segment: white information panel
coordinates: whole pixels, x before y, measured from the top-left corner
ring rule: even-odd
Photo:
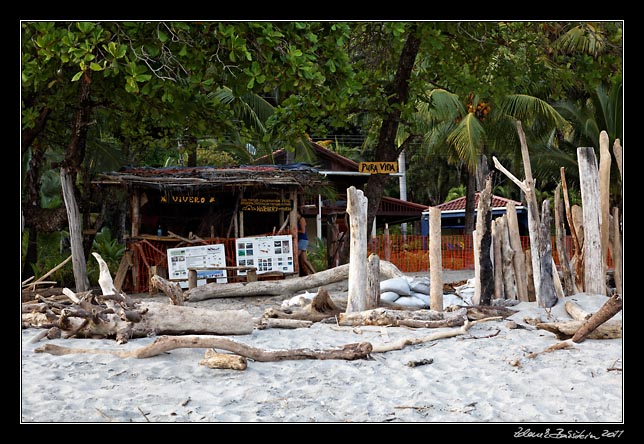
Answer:
[[[294,272],[294,257],[292,236],[288,235],[280,235],[276,236],[269,236],[240,238],[236,240],[236,254],[237,266],[252,266],[257,268],[257,274],[279,271],[285,273],[290,273]],[[246,274],[240,271],[239,274]]]
[[[179,285],[183,288],[188,288],[188,268],[218,267],[226,267],[225,247],[224,244],[213,244],[188,247],[183,247],[167,249],[168,273],[170,280],[181,280]],[[226,270],[199,270],[197,273],[197,286],[202,285],[206,283],[206,279],[212,279],[216,278],[216,282],[221,283],[227,283],[227,274]]]

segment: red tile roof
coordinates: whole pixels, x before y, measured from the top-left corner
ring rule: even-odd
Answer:
[[[441,212],[448,211],[465,211],[466,203],[466,198],[465,196],[437,205],[437,208],[440,208]],[[506,207],[508,202],[514,202],[515,206],[518,207],[522,206],[521,202],[505,198],[499,196],[493,195],[492,198],[492,208],[497,208]],[[475,193],[475,208],[478,206],[479,196],[480,193]]]

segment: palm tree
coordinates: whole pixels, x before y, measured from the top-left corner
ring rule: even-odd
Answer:
[[[313,162],[314,154],[308,139],[304,136],[298,140],[289,143],[277,135],[270,133],[267,124],[275,109],[265,98],[253,93],[245,93],[237,97],[229,87],[221,87],[209,96],[214,102],[226,105],[235,117],[236,126],[229,128],[223,141],[217,144],[218,149],[232,153],[243,161],[251,163],[255,158],[269,156],[275,151],[282,148],[286,145],[292,145],[295,149],[294,158],[308,162]]]

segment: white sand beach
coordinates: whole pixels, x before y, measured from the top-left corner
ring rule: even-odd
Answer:
[[[112,340],[63,339],[31,341],[41,330],[32,328],[21,329],[21,423],[417,423],[516,423],[513,434],[527,430],[520,425],[574,424],[561,430],[568,434],[587,430],[582,424],[607,424],[600,429],[614,434],[623,429],[624,409],[623,339],[588,339],[564,349],[528,356],[561,342],[554,334],[525,323],[526,317],[546,320],[569,319],[562,300],[549,311],[525,301],[511,308],[518,312],[506,319],[477,323],[463,334],[373,355],[367,360],[291,360],[276,362],[249,361],[246,370],[211,369],[198,363],[204,357],[205,349],[179,349],[146,359],[122,358],[107,354],[78,354],[55,356],[34,351],[45,343],[85,349],[130,350],[150,344],[155,338],[134,339],[121,346]],[[424,337],[445,329],[362,326],[347,327],[317,322],[309,328],[289,329],[270,328],[228,338],[267,350],[302,348],[323,349],[366,341],[378,346],[405,338]],[[266,307],[279,305],[287,296],[216,299],[192,303],[196,307],[219,309],[245,309],[260,317]],[[595,312],[607,298],[583,294],[570,297],[588,312]],[[333,287],[334,296],[346,291],[346,282]],[[510,320],[526,328],[511,328]],[[453,282],[464,276],[451,276]],[[621,319],[622,311],[613,318]]]

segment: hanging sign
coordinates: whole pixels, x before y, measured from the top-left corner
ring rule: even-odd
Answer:
[[[359,162],[359,172],[363,173],[376,174],[383,174],[398,173],[398,162]]]
[[[293,207],[292,200],[288,199],[270,198],[241,198],[241,211],[268,212],[291,211]]]
[[[199,205],[204,204],[211,204],[215,202],[215,196],[203,196],[185,195],[179,194],[169,193],[165,195],[161,195],[160,200],[160,204],[195,204]]]

